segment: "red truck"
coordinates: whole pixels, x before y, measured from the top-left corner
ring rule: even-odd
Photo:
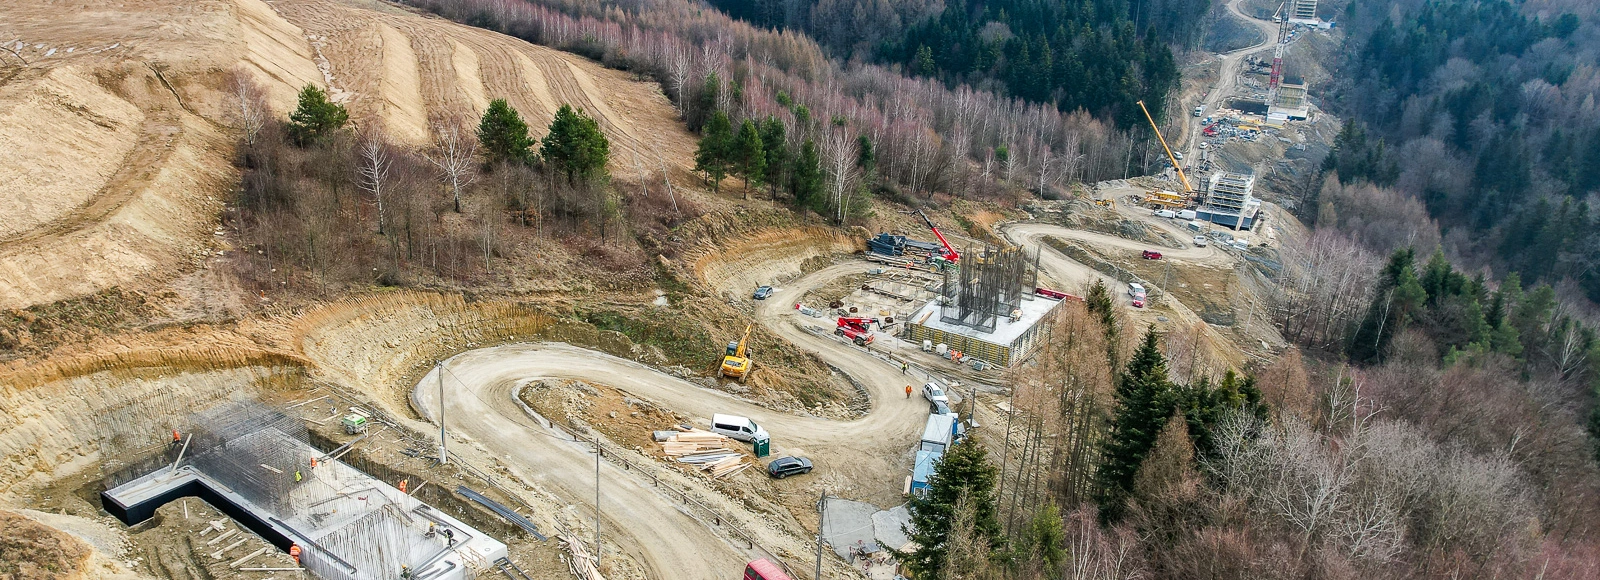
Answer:
[[[838,317],[835,333],[851,340],[859,346],[865,346],[873,341],[875,337],[870,328],[871,324],[878,321],[873,318]]]

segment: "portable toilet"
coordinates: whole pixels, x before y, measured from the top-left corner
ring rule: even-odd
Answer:
[[[752,440],[753,452],[757,458],[764,458],[770,455],[770,437],[766,435],[757,435]]]
[[[942,454],[930,451],[920,450],[916,452],[910,490],[914,494],[925,493],[929,485],[929,481],[934,471],[934,466]]]

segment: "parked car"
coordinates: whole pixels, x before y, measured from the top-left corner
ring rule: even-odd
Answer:
[[[1150,250],[1144,250],[1142,253],[1142,258],[1148,260],[1158,260],[1162,259],[1162,253]]]
[[[928,382],[922,388],[922,396],[930,402],[943,402],[948,404],[948,397],[939,385],[934,382]]]
[[[750,442],[756,439],[769,437],[768,433],[747,417],[719,414],[714,414],[711,431],[721,434],[742,442]]]
[[[1175,218],[1177,214],[1174,211],[1166,209],[1163,209],[1154,211],[1153,215],[1157,217],[1164,218]]]
[[[1194,236],[1193,241],[1194,245],[1198,247],[1207,247],[1209,244],[1209,242],[1205,236],[1200,235],[1198,236]]]
[[[1128,292],[1130,296],[1132,304],[1135,308],[1144,308],[1147,294],[1145,289],[1140,283],[1130,283]]]
[[[742,578],[744,580],[793,580],[790,576],[786,574],[780,566],[766,559],[758,559],[748,563]]]
[[[812,462],[807,458],[789,456],[776,459],[768,463],[767,470],[770,477],[777,479],[782,479],[792,475],[808,474],[813,468]]]
[[[930,414],[939,415],[951,415],[952,412],[947,403],[947,401],[932,401],[930,404]]]
[[[764,285],[757,288],[752,297],[757,300],[764,300],[770,297],[774,290],[771,286]]]

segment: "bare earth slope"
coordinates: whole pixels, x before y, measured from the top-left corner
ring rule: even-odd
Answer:
[[[382,123],[400,141],[422,147],[436,122],[449,118],[475,119],[493,98],[506,98],[524,114],[538,137],[560,104],[572,104],[594,115],[613,142],[613,172],[625,180],[660,171],[682,173],[695,144],[658,88],[570,54],[364,0],[138,0],[111,5],[47,0],[0,3],[0,42],[18,54],[0,51],[0,149],[8,153],[0,169],[0,265],[0,308],[16,308],[83,295],[114,286],[156,288],[213,248],[212,230],[236,174],[228,160],[234,138],[225,91],[229,71],[243,70],[265,88],[275,114],[282,116],[294,106],[295,93],[308,82],[324,87],[349,108],[357,125]]]

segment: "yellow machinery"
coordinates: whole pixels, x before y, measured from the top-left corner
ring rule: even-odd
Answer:
[[[752,326],[747,325],[744,335],[738,342],[730,342],[727,346],[726,353],[721,366],[722,375],[743,382],[751,369],[753,363],[747,356],[747,344]]]
[[[1144,202],[1153,208],[1163,208],[1177,210],[1186,208],[1190,201],[1184,196],[1175,192],[1151,190],[1147,192]]]
[[[1195,191],[1187,179],[1181,165],[1178,161],[1159,130],[1156,124],[1142,100],[1137,103],[1140,106],[1162,146],[1183,186],[1184,191],[1180,192],[1184,198],[1195,196]]]
[[[1115,209],[1116,205],[1115,200],[1105,199],[1098,199],[1093,201],[1095,204],[1102,207],[1106,207],[1111,209]]]

